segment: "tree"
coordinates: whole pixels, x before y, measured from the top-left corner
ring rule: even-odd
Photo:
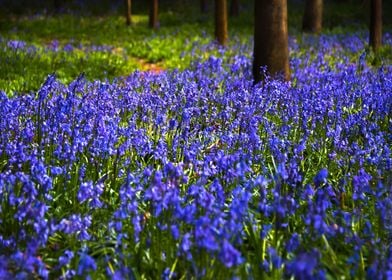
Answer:
[[[54,0],[53,3],[55,13],[56,13],[60,12],[61,8],[61,1],[59,0]]]
[[[306,0],[305,3],[305,9],[303,19],[303,25],[302,27],[303,31],[307,32],[316,33],[320,33],[322,28],[322,24],[323,4],[323,0]]]
[[[239,0],[231,0],[230,7],[230,16],[235,16],[233,17],[239,16]]]
[[[127,25],[131,25],[132,22],[131,17],[131,0],[123,0],[125,1],[126,11],[126,15],[125,13],[126,19],[126,23]]]
[[[369,35],[369,44],[375,52],[378,50],[382,43],[382,0],[371,0],[370,18]]]
[[[260,82],[263,78],[261,71],[262,66],[267,66],[267,73],[274,75],[282,73],[287,81],[290,77],[289,68],[288,34],[287,19],[287,0],[255,0],[255,15],[254,42],[253,65],[253,74],[255,83]]]
[[[159,28],[158,15],[158,0],[150,0],[150,6],[149,23],[149,27],[152,28],[156,29]]]
[[[206,12],[207,14],[208,10],[207,0],[200,0],[200,9],[201,13],[205,14]]]
[[[224,46],[227,42],[228,37],[228,33],[227,12],[227,1],[225,0],[215,0],[215,37],[219,44]]]

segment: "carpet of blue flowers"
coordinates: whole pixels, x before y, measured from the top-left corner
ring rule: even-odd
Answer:
[[[392,66],[371,67],[366,64],[366,53],[353,60],[353,54],[365,50],[366,36],[323,35],[319,37],[305,36],[300,42],[290,39],[292,81],[287,83],[267,78],[262,84],[252,85],[250,46],[238,45],[233,56],[218,56],[194,63],[186,71],[165,71],[161,73],[137,72],[111,83],[100,81],[88,82],[82,75],[67,86],[50,75],[37,93],[9,95],[0,91],[0,279],[74,278],[113,279],[279,279],[283,278],[310,279],[363,278],[392,279]],[[391,36],[387,34],[384,43],[391,44]]]

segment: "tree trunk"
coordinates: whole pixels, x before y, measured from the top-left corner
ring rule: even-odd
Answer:
[[[305,3],[305,9],[303,19],[303,31],[307,32],[316,33],[320,33],[322,28],[322,24],[323,4],[323,0],[306,0]]]
[[[61,1],[59,0],[55,0],[53,1],[54,7],[54,9],[55,13],[59,13],[61,9]]]
[[[223,46],[226,45],[228,37],[228,33],[227,12],[227,1],[225,0],[215,0],[215,37],[219,44]]]
[[[263,78],[261,71],[261,66],[267,66],[267,74],[274,76],[278,74],[282,74],[286,80],[290,80],[289,63],[288,38],[287,13],[287,0],[255,0],[255,17],[254,40],[253,69],[254,82],[256,83],[260,82]]]
[[[132,21],[131,16],[131,0],[125,0],[126,10],[126,25],[131,25]]]
[[[205,14],[206,12],[207,14],[208,10],[207,0],[200,0],[200,9],[201,13]]]
[[[369,44],[375,52],[377,51],[382,44],[382,0],[371,0],[371,8],[369,38]]]
[[[230,9],[230,16],[235,17],[239,16],[239,0],[231,0]]]
[[[150,6],[149,23],[149,27],[155,29],[159,28],[158,15],[158,0],[150,0]]]

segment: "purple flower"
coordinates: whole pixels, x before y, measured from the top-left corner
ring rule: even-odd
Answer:
[[[7,46],[12,49],[15,50],[24,49],[26,46],[26,42],[22,41],[15,40],[11,40],[7,42]]]
[[[175,240],[178,240],[180,236],[180,231],[178,225],[171,225],[171,227],[170,227],[172,235]]]
[[[89,240],[90,236],[87,231],[91,224],[92,223],[91,216],[80,217],[82,216],[80,214],[76,215],[74,214],[67,218],[62,219],[59,225],[58,229],[63,232],[67,234],[75,234],[78,236],[79,240]]]
[[[273,266],[275,268],[280,269],[283,263],[283,261],[281,257],[278,253],[275,248],[271,247],[269,247],[268,249],[269,259],[270,257],[270,262]]]
[[[287,242],[286,245],[286,249],[289,253],[293,252],[299,247],[300,243],[300,238],[298,234],[297,233],[293,233],[290,238]]]
[[[280,163],[277,168],[277,173],[283,180],[287,180],[289,176],[285,165],[284,163]]]
[[[301,253],[294,258],[293,260],[289,261],[286,265],[286,272],[289,276],[293,276],[297,279],[314,279],[315,277],[316,268],[318,264],[319,255],[317,251],[314,251],[309,253],[307,252]]]
[[[327,183],[328,171],[327,169],[323,168],[317,173],[313,180],[314,183],[316,187],[319,187]]]
[[[100,208],[103,205],[99,198],[103,191],[104,186],[103,183],[99,183],[95,185],[90,181],[88,182],[82,183],[80,187],[78,192],[77,197],[80,203],[84,203],[85,201],[89,201],[89,204],[92,209]]]
[[[66,250],[63,255],[59,257],[59,266],[61,267],[66,265],[73,259],[74,255],[74,253],[72,251],[68,250]]]
[[[229,268],[238,265],[242,263],[243,261],[241,254],[237,249],[232,246],[232,244],[225,239],[223,242],[219,255],[220,259],[225,266]]]
[[[190,251],[192,245],[191,236],[189,233],[185,233],[182,238],[180,247],[182,251],[186,253]]]
[[[95,261],[94,258],[93,258],[86,253],[84,253],[84,252],[80,254],[80,257],[77,271],[77,275],[81,276],[93,270],[94,272],[97,268],[97,266]]]

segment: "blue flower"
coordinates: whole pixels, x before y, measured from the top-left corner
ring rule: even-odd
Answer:
[[[192,258],[191,250],[192,246],[191,234],[187,233],[185,233],[182,237],[180,244],[180,252],[185,254],[188,260],[191,260]]]
[[[59,266],[61,266],[61,267],[66,265],[73,259],[74,255],[75,254],[71,251],[67,250],[66,249],[63,255],[59,257]]]
[[[288,253],[294,252],[299,246],[300,244],[300,238],[298,234],[297,233],[293,233],[288,241],[287,241],[286,245],[286,249]]]
[[[268,249],[269,259],[270,257],[270,262],[273,266],[275,268],[280,269],[283,264],[283,262],[282,258],[278,253],[275,248],[271,247],[269,247]]]
[[[307,252],[301,253],[294,258],[293,260],[289,261],[286,265],[286,272],[289,276],[293,276],[297,279],[313,279],[315,278],[315,274],[318,263],[319,255],[316,251],[312,251],[314,252]]]
[[[229,268],[238,265],[242,263],[243,261],[241,254],[237,249],[233,247],[231,243],[224,239],[219,255],[220,259],[225,266]]]
[[[317,173],[313,180],[314,183],[316,187],[320,187],[325,184],[327,183],[328,171],[327,169],[323,168]]]
[[[180,236],[180,231],[178,225],[174,224],[175,225],[171,225],[171,227],[170,227],[172,235],[175,240],[178,240]]]
[[[86,253],[84,252],[83,251],[80,255],[80,257],[77,271],[77,275],[81,275],[79,276],[85,275],[85,274],[90,272],[91,271],[95,271],[97,268],[96,262],[95,262],[94,258],[93,258]]]

